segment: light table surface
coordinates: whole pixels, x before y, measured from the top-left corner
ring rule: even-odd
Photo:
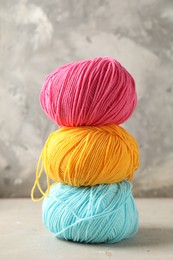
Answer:
[[[57,239],[43,227],[41,217],[41,203],[34,203],[29,199],[0,199],[0,260],[36,260],[48,260],[46,259],[55,260],[107,260],[111,259],[124,260],[144,260],[166,260],[168,259],[173,260],[173,199],[135,199],[139,211],[140,227],[138,234],[133,238],[121,242],[116,244],[106,244],[92,245],[63,241]]]

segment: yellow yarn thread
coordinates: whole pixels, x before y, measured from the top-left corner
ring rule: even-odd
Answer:
[[[103,126],[91,126],[69,127],[64,127],[54,132],[48,137],[39,159],[36,171],[36,179],[31,194],[33,200],[40,200],[49,193],[50,187],[50,179],[56,183],[60,182],[66,184],[76,186],[91,186],[99,184],[107,184],[116,183],[125,180],[132,180],[135,171],[139,166],[139,158],[138,145],[136,141],[126,130],[119,126],[115,125],[105,125]],[[47,189],[45,193],[42,189],[39,180],[43,172],[43,167],[47,177]],[[34,199],[34,191],[37,186],[43,197],[39,199]]]

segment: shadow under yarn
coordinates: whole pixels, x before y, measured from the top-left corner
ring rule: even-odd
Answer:
[[[136,236],[130,239],[126,239],[122,241],[119,243],[113,245],[113,244],[108,245],[110,249],[110,247],[140,247],[166,245],[173,244],[173,227],[168,228],[152,227],[141,227],[138,232]]]

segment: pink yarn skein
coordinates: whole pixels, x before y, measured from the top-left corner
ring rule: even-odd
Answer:
[[[103,58],[99,57],[99,58],[66,64],[60,67],[47,77],[42,87],[40,98],[41,106],[47,115],[60,126],[73,126],[92,125],[121,124],[127,120],[134,110],[137,102],[137,98],[134,79],[124,67],[114,59],[110,57],[105,57]]]

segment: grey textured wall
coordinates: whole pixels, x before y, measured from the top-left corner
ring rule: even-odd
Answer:
[[[136,174],[134,181],[134,193],[138,196],[173,196],[173,55],[173,0],[133,0],[129,1],[109,0],[29,0],[9,0],[0,0],[0,104],[0,197],[29,196],[34,179],[35,169],[38,157],[48,134],[57,127],[45,116],[40,107],[38,98],[41,85],[46,75],[63,63],[76,60],[109,55],[119,60],[132,74],[136,80],[139,99],[138,106],[132,118],[124,125],[137,139],[140,145],[141,159],[141,168]]]

